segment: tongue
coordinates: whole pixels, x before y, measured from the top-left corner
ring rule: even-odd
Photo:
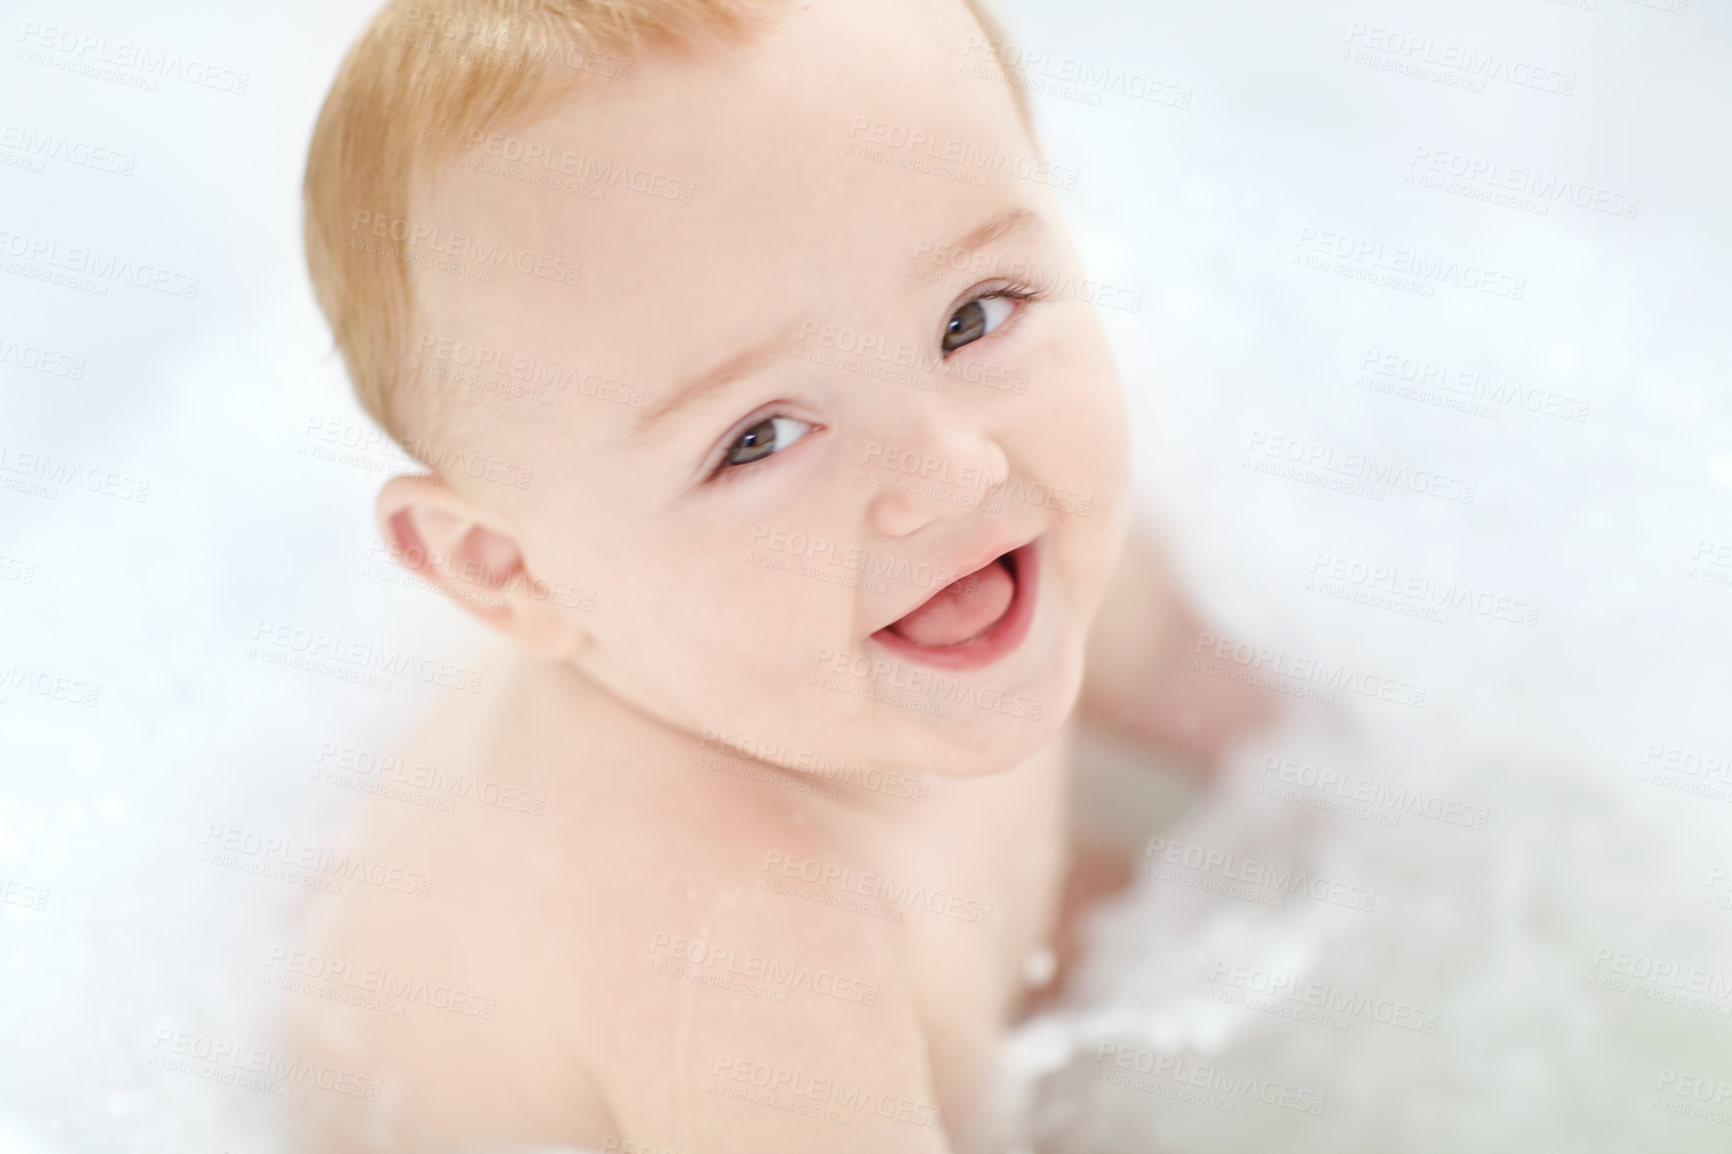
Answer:
[[[990,628],[1006,614],[1014,593],[1014,580],[1002,561],[998,560],[942,589],[924,604],[887,628],[914,644],[932,647],[959,644]]]

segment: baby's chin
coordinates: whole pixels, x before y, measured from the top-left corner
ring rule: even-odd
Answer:
[[[863,748],[870,749],[878,764],[901,771],[957,779],[991,776],[1008,771],[1038,755],[1060,737],[1078,702],[1082,680],[1080,646],[1068,646],[1048,659],[1051,676],[1010,679],[993,688],[991,673],[975,680],[964,674],[960,679],[973,693],[910,695],[906,706],[880,701],[874,711],[837,720],[830,732],[837,737],[847,734]]]

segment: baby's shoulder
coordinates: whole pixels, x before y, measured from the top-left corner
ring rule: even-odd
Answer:
[[[444,723],[428,745],[466,777],[446,809],[376,801],[360,853],[412,869],[432,879],[425,895],[359,892],[336,898],[319,949],[459,991],[484,1008],[485,1018],[413,1003],[387,1016],[323,1003],[324,1027],[305,1036],[344,1039],[347,1061],[391,1071],[394,1108],[407,1130],[499,1142],[524,1134],[558,1134],[582,1146],[618,1139],[681,1148],[667,1126],[697,1110],[753,1150],[809,1123],[755,1103],[765,1079],[796,1077],[812,1093],[889,1094],[904,1116],[876,1149],[918,1117],[927,1136],[939,1135],[924,1040],[905,978],[900,927],[867,903],[846,898],[836,883],[814,887],[790,880],[787,864],[842,860],[822,822],[789,790],[718,770],[700,743],[612,716],[590,701],[554,712],[531,681],[459,741]],[[849,1104],[814,1114],[804,1148],[833,1148],[838,1117],[864,1142],[879,1124]]]

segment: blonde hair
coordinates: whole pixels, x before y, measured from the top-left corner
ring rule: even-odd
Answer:
[[[408,436],[402,381],[413,304],[408,266],[403,260],[382,259],[352,241],[358,213],[396,223],[406,221],[413,183],[472,140],[585,85],[629,76],[632,56],[647,49],[689,51],[703,44],[739,44],[784,0],[440,0],[437,10],[389,0],[372,19],[342,63],[313,131],[303,185],[305,250],[313,289],[363,408],[406,449],[421,458],[421,442]],[[1001,38],[979,0],[963,0],[981,26],[995,58]],[[1013,78],[1010,90],[1026,125],[1029,119],[1022,88]]]

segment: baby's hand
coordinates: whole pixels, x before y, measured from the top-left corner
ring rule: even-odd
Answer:
[[[1207,768],[1212,765],[1235,739],[1273,719],[1276,707],[1270,695],[1246,684],[1193,671],[1193,652],[1203,627],[1173,585],[1150,536],[1135,524],[1090,632],[1088,661],[1078,709],[1082,717],[1152,747]]]

